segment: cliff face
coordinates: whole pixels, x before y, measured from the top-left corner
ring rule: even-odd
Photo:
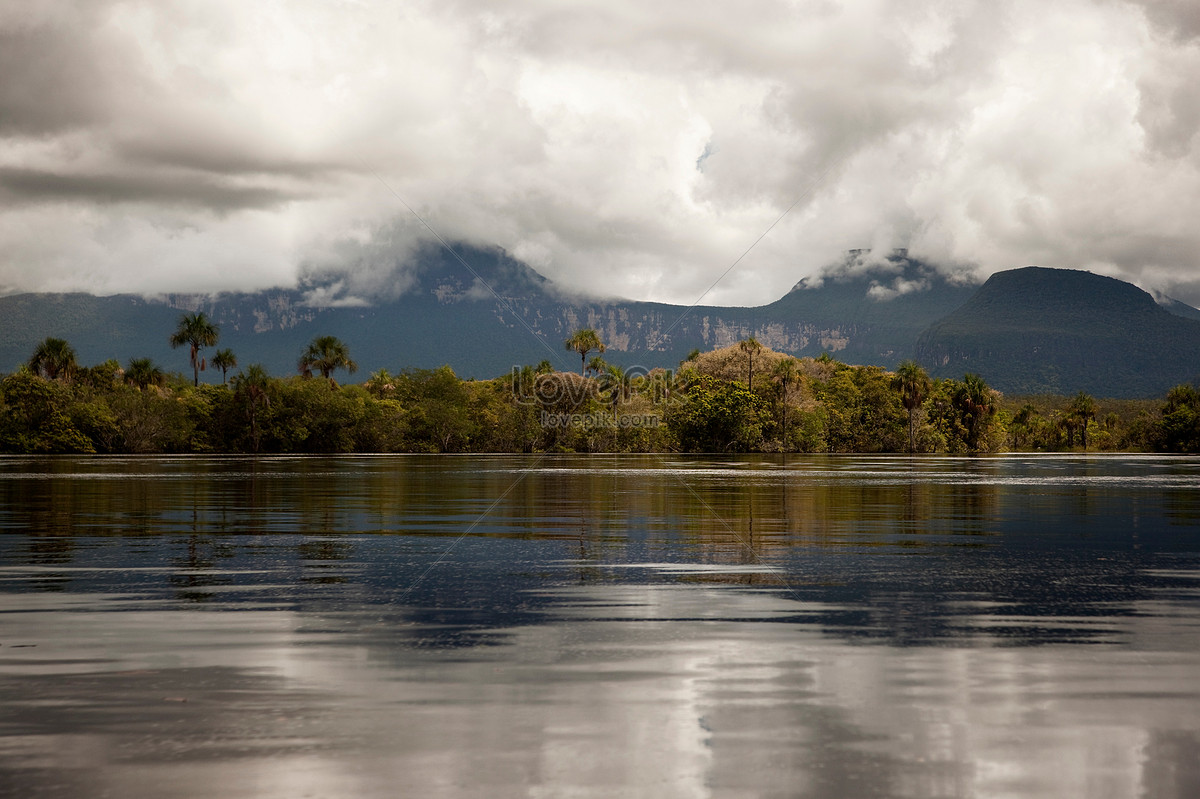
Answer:
[[[1004,391],[1087,392],[1115,396],[1153,396],[1196,375],[1200,323],[1166,312],[1141,290],[1119,281],[1067,270],[1018,270],[993,276],[982,288],[952,281],[902,252],[870,262],[864,252],[854,252],[818,280],[804,280],[778,301],[760,307],[679,306],[631,301],[604,301],[568,297],[534,271],[496,252],[471,252],[468,266],[441,253],[431,253],[416,273],[404,276],[399,297],[369,304],[340,290],[337,284],[217,296],[177,295],[151,300],[130,296],[28,295],[0,298],[0,373],[14,370],[48,335],[69,340],[82,364],[150,357],[168,370],[184,370],[188,353],[170,349],[166,341],[183,312],[205,311],[220,327],[219,347],[233,349],[242,367],[260,363],[274,374],[290,374],[303,347],[317,335],[336,335],[348,344],[364,375],[379,369],[430,368],[448,364],[460,375],[490,378],[546,359],[560,369],[578,369],[577,359],[562,343],[575,329],[593,327],[608,346],[605,358],[620,365],[673,368],[694,349],[713,350],[752,336],[771,349],[804,357],[829,352],[842,361],[889,367],[915,355],[938,376],[958,377],[973,370]]]

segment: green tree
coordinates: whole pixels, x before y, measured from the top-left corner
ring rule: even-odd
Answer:
[[[107,391],[113,389],[117,385],[123,382],[123,370],[117,360],[109,359],[91,367],[80,368],[77,372],[78,382],[98,391]]]
[[[471,411],[471,395],[448,365],[432,370],[406,370],[399,381],[398,391],[401,401],[409,411],[410,432],[414,449],[439,452],[454,452],[466,449],[473,435],[474,421]]]
[[[1171,389],[1161,410],[1161,417],[1151,435],[1155,448],[1163,451],[1193,453],[1200,452],[1200,390],[1189,384],[1182,384]]]
[[[966,374],[962,382],[949,379],[935,381],[929,401],[931,418],[940,446],[953,453],[993,451],[1003,445],[997,436],[1003,433],[1002,427],[996,424],[999,394],[986,385],[984,379],[975,374]]]
[[[38,344],[28,363],[29,367],[34,374],[52,380],[69,381],[77,369],[76,354],[74,350],[65,340],[57,338],[47,338]]]
[[[78,429],[71,417],[72,401],[69,389],[56,381],[46,380],[25,367],[0,381],[0,451],[23,454],[95,453],[94,443]]]
[[[1010,441],[1013,449],[1020,450],[1033,443],[1035,433],[1040,419],[1038,409],[1032,404],[1027,402],[1020,407],[1012,418],[1010,429]]]
[[[1072,400],[1068,407],[1068,412],[1079,424],[1081,444],[1085,452],[1088,446],[1087,437],[1088,424],[1096,416],[1096,404],[1094,399],[1081,390]]]
[[[755,337],[750,337],[738,343],[739,350],[747,354],[748,358],[748,375],[747,386],[750,391],[753,391],[753,360],[754,354],[762,351],[763,346]]]
[[[161,386],[165,383],[166,377],[165,372],[149,358],[130,359],[128,367],[125,371],[124,379],[127,384],[135,386],[140,389],[144,389],[150,386]]]
[[[892,387],[890,376],[879,367],[849,366],[838,364],[830,378],[819,385],[817,392],[825,413],[826,449],[832,452],[885,452],[902,451],[905,447],[904,414],[899,395]]]
[[[269,391],[271,379],[263,367],[257,364],[251,366],[243,372],[235,375],[232,382],[236,400],[242,407],[246,418],[250,426],[250,440],[252,451],[258,452],[261,446],[262,434],[262,418],[271,406]]]
[[[372,374],[364,384],[365,389],[374,397],[381,400],[391,397],[396,392],[396,378],[385,369],[381,369]]]
[[[632,373],[617,365],[605,364],[604,371],[600,374],[601,386],[601,394],[606,395],[614,409],[623,401],[631,397],[633,377]]]
[[[236,356],[231,349],[226,348],[217,351],[212,358],[212,365],[221,370],[223,384],[227,384],[227,374],[228,370],[236,368],[238,364]]]
[[[598,377],[604,374],[608,370],[609,365],[602,356],[596,354],[588,363],[585,370],[585,375],[589,372]]]
[[[899,364],[892,382],[893,387],[899,392],[902,404],[908,414],[909,453],[916,453],[916,427],[917,415],[932,387],[931,380],[923,368],[913,360],[907,360]]]
[[[702,452],[753,451],[761,448],[767,413],[762,400],[739,382],[723,380],[707,375],[700,375],[688,386],[685,401],[671,407],[667,414],[667,423],[685,450]]]
[[[170,336],[169,343],[172,348],[177,348],[186,344],[189,348],[190,361],[194,374],[194,387],[199,385],[198,378],[199,372],[207,366],[199,354],[204,347],[216,345],[219,335],[219,328],[209,320],[203,312],[182,315],[176,331]]]
[[[789,412],[790,402],[789,391],[791,387],[799,382],[800,376],[796,360],[792,358],[785,358],[774,367],[771,374],[772,378],[780,387],[780,403],[782,407],[782,440],[784,451],[788,450],[789,430]]]
[[[305,377],[311,377],[314,369],[330,382],[331,387],[335,385],[332,374],[335,370],[344,368],[350,373],[357,371],[357,364],[350,358],[347,345],[335,336],[328,335],[315,338],[308,346],[298,361],[298,370]]]
[[[587,353],[594,350],[601,354],[606,351],[606,347],[594,330],[589,328],[575,331],[564,343],[566,350],[577,352],[581,357],[581,374],[586,374],[587,368]]]

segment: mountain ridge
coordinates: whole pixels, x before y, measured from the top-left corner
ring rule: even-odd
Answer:
[[[406,291],[370,305],[337,279],[313,279],[295,288],[215,295],[177,294],[149,299],[129,295],[27,294],[0,298],[0,372],[11,371],[27,360],[37,342],[49,336],[68,339],[82,364],[149,356],[167,369],[181,369],[187,354],[171,350],[166,342],[183,312],[205,311],[222,330],[217,348],[233,348],[242,368],[258,362],[277,374],[293,373],[300,350],[316,335],[335,335],[347,343],[364,372],[450,365],[463,377],[490,378],[544,359],[561,369],[578,369],[578,361],[561,344],[576,328],[593,327],[608,346],[605,358],[619,365],[673,368],[694,349],[715,349],[752,336],[773,349],[802,357],[828,353],[845,362],[893,367],[901,360],[921,356],[921,343],[955,331],[955,313],[977,297],[984,287],[953,278],[899,250],[878,258],[863,250],[852,251],[817,278],[803,279],[775,302],[752,307],[684,306],[633,300],[574,298],[535,270],[497,250],[465,250],[462,259],[440,249],[420,254],[418,268],[395,278]],[[960,377],[963,371],[981,371],[979,358],[958,363],[938,349],[925,363],[935,374]],[[998,387],[1019,384],[1006,378],[1006,366],[990,364],[983,376]],[[1139,288],[1103,277],[1130,288],[1163,313],[1172,316]],[[1125,372],[1139,392],[1144,381]],[[1176,304],[1200,318],[1200,310]]]

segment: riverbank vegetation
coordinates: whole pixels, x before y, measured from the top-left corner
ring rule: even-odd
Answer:
[[[448,367],[376,372],[361,384],[338,385],[332,373],[356,368],[346,345],[333,337],[319,337],[299,356],[297,376],[273,376],[255,364],[238,371],[235,353],[220,350],[211,364],[222,372],[222,384],[201,384],[202,348],[216,345],[216,331],[203,319],[185,317],[171,341],[188,346],[190,374],[168,373],[146,358],[80,367],[68,342],[49,338],[37,347],[27,366],[0,379],[0,453],[234,453],[642,451],[860,453],[904,452],[966,454],[1012,451],[1139,451],[1200,452],[1200,391],[1189,385],[1178,386],[1161,400],[1104,400],[1081,393],[1072,397],[1003,397],[977,375],[932,381],[918,364],[906,362],[895,371],[841,363],[829,355],[800,359],[768,349],[752,339],[688,358],[676,371],[624,369],[586,354],[605,350],[593,331],[578,331],[565,345],[580,354],[584,373],[554,371],[548,363],[514,368],[510,374],[490,380],[462,380]]]

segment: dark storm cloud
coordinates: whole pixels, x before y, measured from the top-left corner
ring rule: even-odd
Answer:
[[[101,175],[64,174],[40,170],[0,167],[0,196],[9,202],[20,203],[53,202],[174,204],[213,210],[263,209],[302,199],[305,195],[252,186],[223,185],[208,178],[193,176],[172,176],[164,174],[130,175],[105,174]]]
[[[1144,8],[1149,19],[1157,26],[1173,37],[1187,39],[1200,37],[1200,5],[1193,0],[1135,0],[1136,4]]]
[[[0,108],[0,136],[23,135],[40,135],[88,126],[108,118],[113,113],[111,76],[123,66],[123,55],[83,36],[80,30],[34,23],[6,28],[0,25]]]

